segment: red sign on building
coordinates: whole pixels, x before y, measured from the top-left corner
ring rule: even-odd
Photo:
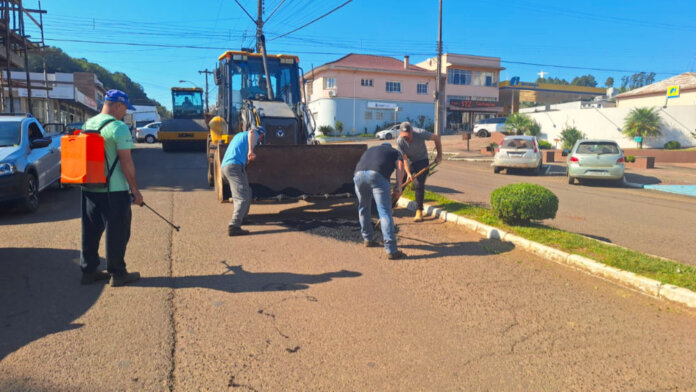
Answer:
[[[468,108],[492,108],[498,106],[498,102],[489,101],[467,100],[450,100],[450,105],[455,107]]]

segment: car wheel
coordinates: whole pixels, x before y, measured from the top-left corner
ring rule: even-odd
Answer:
[[[39,204],[39,200],[38,181],[35,175],[31,173],[26,175],[24,186],[24,195],[22,203],[22,210],[27,213],[31,213],[35,212],[38,208]]]
[[[385,138],[388,140],[392,139],[392,135],[389,133],[387,134],[386,134]]]
[[[484,129],[485,130],[482,130],[478,131],[476,135],[479,137],[489,137],[490,135],[488,131]]]
[[[543,167],[543,163],[541,161],[538,166],[534,169],[533,174],[538,176],[542,174]]]
[[[574,177],[568,176],[568,182],[570,185],[574,185],[575,183],[575,179]]]
[[[145,139],[146,142],[150,144],[151,144],[155,143],[156,139],[153,135],[147,135]]]
[[[494,167],[493,170],[494,174],[496,174],[500,173],[501,169],[501,167]]]

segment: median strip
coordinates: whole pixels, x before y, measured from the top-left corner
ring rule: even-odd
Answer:
[[[527,226],[514,226],[503,223],[492,210],[483,206],[463,203],[450,200],[438,194],[426,190],[424,214],[467,227],[487,238],[510,242],[516,246],[546,259],[582,270],[595,276],[604,278],[655,297],[666,299],[696,309],[696,267],[649,255],[615,245],[606,243],[574,233],[567,232],[541,224],[534,224]],[[404,208],[415,210],[414,196],[412,191],[406,191],[397,204]]]

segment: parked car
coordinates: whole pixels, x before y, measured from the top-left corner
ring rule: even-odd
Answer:
[[[505,132],[505,127],[504,129],[506,118],[504,117],[500,117],[498,118],[490,118],[481,120],[475,124],[472,133],[479,137],[490,137],[493,132]]]
[[[542,156],[537,139],[533,136],[515,135],[517,136],[509,136],[505,137],[496,151],[493,166],[494,173],[499,173],[502,169],[519,168],[533,170],[535,174],[540,174],[542,167]]]
[[[158,139],[158,131],[161,125],[161,122],[153,122],[141,127],[136,128],[136,140],[139,142],[155,143]]]
[[[394,139],[398,137],[399,131],[400,123],[399,123],[391,125],[387,128],[376,133],[375,136],[381,140],[389,140]]]
[[[37,210],[39,205],[39,192],[60,180],[60,133],[47,134],[39,122],[30,115],[23,116],[14,114],[0,114],[0,202],[20,202],[22,209],[26,212],[33,212]]]
[[[71,134],[75,131],[78,130],[82,130],[83,122],[72,122],[74,123],[69,123],[65,125],[65,132]]]
[[[615,141],[609,140],[590,140],[584,139],[576,142],[570,151],[567,156],[567,174],[569,184],[574,184],[576,179],[580,182],[584,179],[603,180],[611,180],[622,183],[624,178],[625,160],[623,152]]]

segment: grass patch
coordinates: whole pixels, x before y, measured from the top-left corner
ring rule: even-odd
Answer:
[[[611,245],[573,233],[568,232],[540,224],[534,224],[527,226],[514,226],[505,224],[488,207],[453,201],[433,192],[426,191],[425,201],[448,212],[467,217],[488,225],[496,227],[524,238],[533,241],[570,253],[576,254],[593,259],[604,264],[628,271],[666,283],[696,291],[696,267],[662,259],[631,250]],[[402,196],[410,200],[415,200],[413,191],[405,191]]]

